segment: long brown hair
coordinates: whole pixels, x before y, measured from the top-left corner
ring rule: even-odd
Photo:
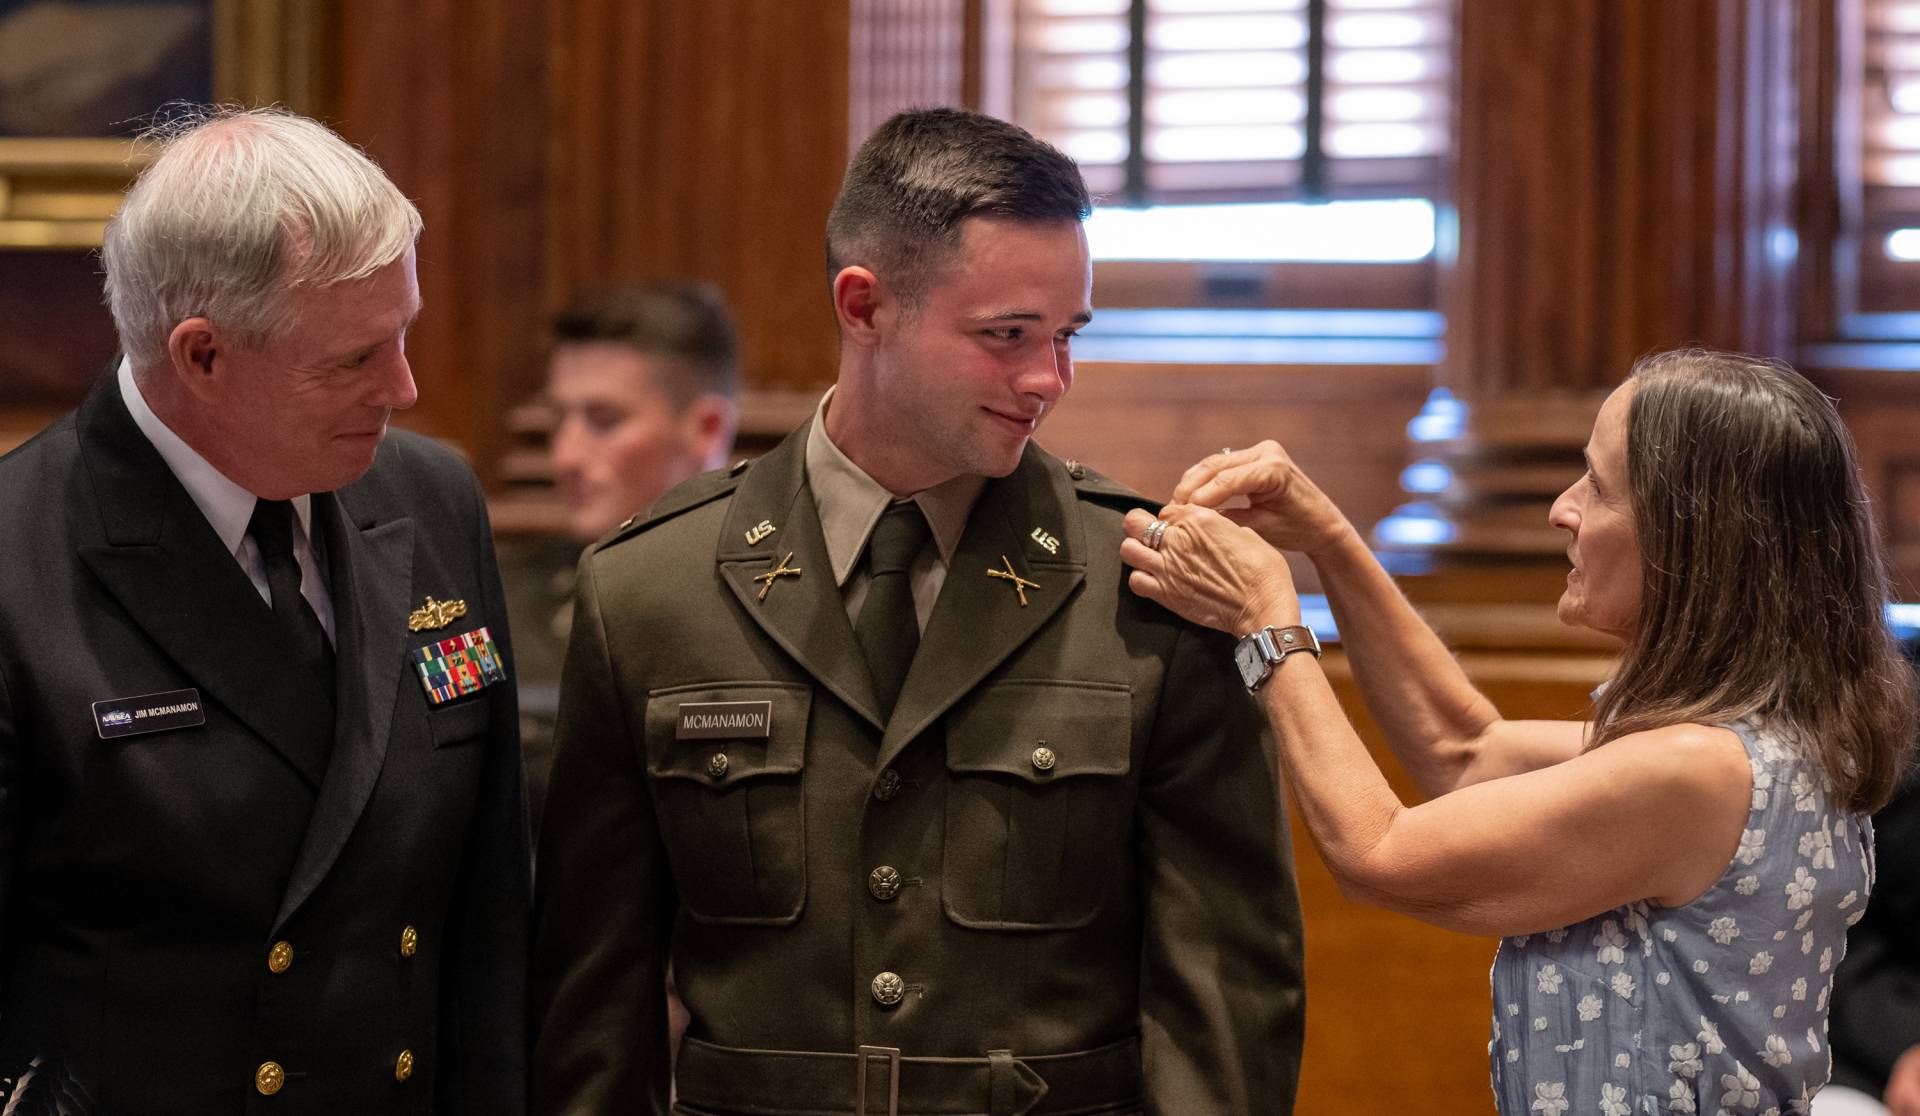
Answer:
[[[1627,424],[1627,478],[1644,572],[1639,620],[1611,683],[1597,703],[1593,746],[1635,732],[1678,723],[1723,723],[1751,714],[1763,714],[1824,769],[1836,801],[1852,812],[1871,813],[1893,794],[1914,741],[1915,682],[1885,623],[1888,582],[1880,538],[1848,433],[1830,399],[1783,362],[1701,349],[1684,349],[1648,356],[1635,364]]]

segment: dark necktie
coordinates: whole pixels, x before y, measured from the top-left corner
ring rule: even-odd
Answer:
[[[311,671],[324,694],[329,722],[332,713],[334,653],[321,623],[301,591],[302,574],[293,550],[293,507],[289,501],[257,501],[248,529],[260,552],[266,572],[278,642],[286,651],[286,659]]]
[[[916,612],[908,570],[931,533],[928,523],[916,503],[910,501],[890,506],[875,527],[867,546],[868,590],[854,629],[870,671],[883,716],[890,717],[920,641]]]

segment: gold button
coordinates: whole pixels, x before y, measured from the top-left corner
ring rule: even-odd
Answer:
[[[905,986],[903,979],[895,972],[887,971],[877,975],[871,982],[871,993],[875,1001],[884,1006],[895,1006],[904,998]]]
[[[294,951],[289,942],[283,940],[274,943],[270,949],[267,962],[270,972],[277,974],[285,973],[293,963]]]
[[[888,802],[896,796],[902,785],[902,780],[898,772],[890,768],[882,771],[878,777],[872,792],[874,797],[881,802]]]
[[[715,779],[723,778],[729,769],[730,761],[727,755],[723,752],[714,754],[708,761],[707,769],[710,776]]]
[[[1038,770],[1043,772],[1050,771],[1056,766],[1057,760],[1056,753],[1043,743],[1034,749],[1031,755],[1031,764]]]
[[[900,890],[902,879],[899,872],[890,866],[883,865],[873,870],[870,874],[868,882],[869,891],[877,900],[888,901],[895,897]]]
[[[408,1081],[412,1075],[414,1066],[414,1054],[409,1050],[403,1049],[397,1057],[394,1071],[395,1081],[402,1083]]]
[[[407,926],[401,931],[399,951],[402,958],[412,958],[417,953],[419,937],[415,927]]]
[[[261,1095],[272,1096],[283,1088],[285,1081],[285,1071],[281,1065],[273,1061],[266,1061],[257,1068],[255,1078],[255,1088]]]

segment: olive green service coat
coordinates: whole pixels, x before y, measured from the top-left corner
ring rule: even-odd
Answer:
[[[667,1112],[670,1071],[662,983],[670,958],[693,1023],[679,1058],[677,1113],[854,1111],[857,1047],[896,1048],[905,1059],[891,1081],[885,1055],[864,1061],[868,1112],[884,1113],[897,1084],[900,1113],[1290,1113],[1303,1033],[1301,926],[1282,804],[1262,719],[1235,675],[1229,637],[1195,628],[1128,591],[1118,553],[1123,513],[1145,500],[1031,446],[1014,474],[988,483],[974,509],[891,720],[884,722],[830,566],[804,468],[805,426],[756,464],[693,479],[584,558],[538,865],[534,1010],[536,1112],[567,1115]],[[713,702],[768,702],[763,736],[686,737],[682,707]],[[1011,568],[1027,585],[987,573]]]

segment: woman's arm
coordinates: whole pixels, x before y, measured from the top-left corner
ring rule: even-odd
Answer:
[[[1506,935],[1554,928],[1642,898],[1669,905],[1687,902],[1718,880],[1735,853],[1748,812],[1751,774],[1742,745],[1730,731],[1683,724],[1636,735],[1538,770],[1482,781],[1410,808],[1400,803],[1345,717],[1316,659],[1295,653],[1278,665],[1259,696],[1276,736],[1281,770],[1291,785],[1304,822],[1340,887],[1350,897],[1462,932]],[[1146,549],[1133,522],[1121,556],[1134,568],[1133,589],[1196,622],[1224,629],[1298,623],[1298,608],[1284,561],[1256,536],[1203,509],[1178,509],[1159,551]]]
[[[1428,798],[1477,782],[1539,768],[1573,758],[1582,749],[1586,727],[1578,722],[1506,721],[1471,681],[1372,554],[1358,531],[1276,443],[1269,441],[1246,450],[1209,457],[1187,471],[1173,499],[1215,509],[1239,496],[1250,506],[1222,511],[1223,516],[1252,529],[1274,547],[1302,551],[1315,565],[1340,629],[1341,644],[1364,702],[1401,764]]]

